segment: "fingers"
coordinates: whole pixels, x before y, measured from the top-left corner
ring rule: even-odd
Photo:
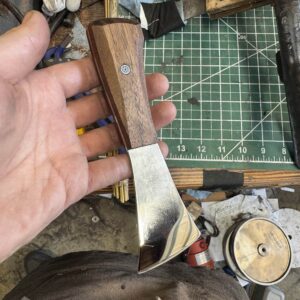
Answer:
[[[112,114],[104,98],[103,93],[98,92],[91,95],[82,98],[78,100],[68,102],[67,106],[74,120],[75,124],[77,128],[83,127],[93,123],[100,119],[104,119]]]
[[[169,83],[167,78],[165,75],[158,73],[152,73],[154,74],[147,75],[146,78],[146,83],[148,94],[149,99],[154,99],[158,98],[162,96],[167,92],[169,87]]]
[[[55,77],[57,81],[61,86],[65,94],[65,97],[68,98],[78,93],[87,91],[100,85],[98,78],[94,65],[92,58],[86,58],[79,60],[57,65],[47,68],[43,71],[48,73]],[[149,98],[153,99],[161,96],[167,92],[169,84],[168,85],[168,80],[163,74],[156,73],[146,77],[146,83],[148,91]]]
[[[50,35],[48,23],[41,13],[34,11],[30,11],[25,17],[21,25],[9,31],[0,37],[0,51],[1,63],[0,67],[1,77],[11,82],[16,83],[30,72],[32,71],[42,58],[49,44]]]
[[[158,130],[172,122],[175,119],[176,115],[176,108],[174,104],[169,101],[165,101],[158,104],[157,104],[151,108],[152,117],[154,125],[156,130]]]
[[[69,102],[68,107],[72,115],[76,125],[76,127],[83,127],[88,125],[94,122],[99,119],[105,118],[112,114],[104,97],[103,93],[99,92],[100,93],[93,94],[89,96],[84,97],[81,99]],[[166,93],[169,85],[168,80],[164,75],[157,73],[146,76],[146,82],[149,98],[152,99],[158,98]]]
[[[98,77],[91,58],[85,58],[80,60],[55,65],[42,70],[42,72],[46,73],[56,80],[61,87],[63,91],[66,98],[71,97],[79,93],[91,90],[99,85]]]
[[[81,146],[85,155],[90,158],[98,154],[106,153],[121,146],[121,143],[115,123],[101,128],[98,128],[88,132],[80,137]]]
[[[87,157],[92,157],[96,155],[108,152],[121,146],[122,144],[115,124],[110,124],[110,125],[90,131],[80,137],[81,144],[83,151]],[[171,122],[175,118],[176,112],[175,106],[170,102],[162,102],[151,108],[152,117],[156,131],[165,126]]]
[[[102,188],[113,184],[121,180],[131,177],[132,171],[128,155],[118,155],[118,156],[106,158],[106,159],[95,161],[89,163],[89,181],[87,194],[93,192]],[[160,141],[159,145],[165,158],[168,152],[168,148],[166,144]]]

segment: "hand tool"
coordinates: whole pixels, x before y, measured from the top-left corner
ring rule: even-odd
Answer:
[[[138,271],[142,273],[152,269],[164,263],[179,254],[191,245],[199,236],[199,232],[191,217],[188,213],[180,197],[158,145],[156,133],[151,116],[145,81],[143,61],[143,38],[141,28],[136,22],[126,19],[102,19],[89,25],[87,32],[89,42],[96,69],[107,99],[115,118],[122,141],[128,152],[130,158],[134,179],[136,198],[140,251]]]

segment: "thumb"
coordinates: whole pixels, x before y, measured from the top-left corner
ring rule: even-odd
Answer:
[[[30,11],[25,17],[21,25],[5,33],[4,35],[0,36],[0,56],[1,58],[0,71],[2,78],[15,83],[23,78],[34,69],[43,56],[49,44],[50,36],[48,23],[42,14],[36,11]]]

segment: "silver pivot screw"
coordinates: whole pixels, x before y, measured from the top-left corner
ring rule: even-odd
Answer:
[[[121,65],[121,66],[120,70],[122,74],[127,75],[131,72],[130,66],[126,64],[125,64]]]

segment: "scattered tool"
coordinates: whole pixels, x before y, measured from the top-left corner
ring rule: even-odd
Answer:
[[[50,27],[50,31],[51,35],[53,35],[66,17],[68,13],[69,12],[65,9],[57,13],[52,19],[51,17],[49,25]]]
[[[42,61],[44,65],[45,63],[51,59],[51,61],[52,59],[54,64],[60,62],[65,52],[68,51],[69,48],[68,48],[73,38],[70,34],[68,34],[61,43],[60,45],[55,46],[48,49],[45,54]]]
[[[151,116],[145,81],[142,53],[143,49],[143,36],[139,25],[132,20],[120,19],[103,19],[89,25],[87,32],[93,58],[99,78],[102,83],[106,97],[114,115],[120,135],[129,155],[134,176],[140,246],[139,269],[140,273],[150,270],[164,263],[179,254],[190,246],[199,236],[199,232],[186,209],[180,197],[158,145],[156,133]]]
[[[195,202],[191,202],[187,208],[187,209],[189,213],[195,222],[198,219],[201,214],[202,210],[201,206]],[[184,201],[183,198],[182,200]]]

